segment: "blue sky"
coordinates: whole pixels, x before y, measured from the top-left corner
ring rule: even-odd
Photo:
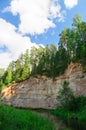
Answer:
[[[61,32],[66,26],[71,27],[72,22],[72,18],[78,13],[82,15],[83,19],[83,21],[86,21],[86,12],[85,14],[86,6],[86,0],[42,0],[44,1],[38,0],[0,0],[0,67],[5,68],[7,67],[10,61],[15,60],[17,59],[20,54],[25,52],[26,49],[30,49],[32,46],[36,46],[37,48],[40,44],[44,46],[45,46],[52,43],[56,45],[57,46],[58,44],[60,31]]]

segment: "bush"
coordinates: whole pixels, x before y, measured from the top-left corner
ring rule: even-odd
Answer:
[[[82,96],[74,96],[73,92],[72,91],[68,86],[69,84],[65,81],[62,87],[59,91],[57,98],[59,100],[60,106],[61,106],[65,109],[69,111],[73,111],[73,112],[81,110],[82,106],[85,106],[86,104],[86,97]]]
[[[71,128],[75,128],[75,130],[86,130],[86,96],[74,96],[73,92],[71,90],[68,86],[68,83],[66,82],[65,81],[62,87],[59,91],[59,95],[57,97],[58,101],[59,99],[60,105],[57,109],[53,111],[54,116],[55,115],[64,121],[67,125],[73,127]]]
[[[60,89],[58,93],[57,99],[59,102],[61,107],[62,105],[65,109],[70,110],[70,105],[73,100],[74,102],[74,96],[72,90],[68,87],[69,83],[65,81],[64,82],[64,83],[62,87]]]

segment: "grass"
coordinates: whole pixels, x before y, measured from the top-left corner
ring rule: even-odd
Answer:
[[[29,110],[20,110],[12,107],[6,106],[2,106],[1,104],[0,109],[0,130],[55,130],[54,126],[53,126],[52,122],[48,121],[50,120],[45,119],[39,115],[38,115],[34,113]]]

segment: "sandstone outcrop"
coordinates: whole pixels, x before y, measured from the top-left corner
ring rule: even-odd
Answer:
[[[63,76],[57,77],[56,78],[54,82],[51,78],[47,78],[46,76],[40,76],[40,75],[36,77],[31,77],[23,82],[14,84],[3,90],[2,89],[1,96],[1,100],[2,100],[8,105],[12,105],[16,107],[25,108],[29,108],[36,109],[40,108],[45,109],[53,109],[57,107],[58,103],[57,99],[56,99],[59,89],[63,84],[63,83],[65,80],[69,82],[69,86],[73,91],[76,95],[86,95],[86,73],[83,73],[82,70],[82,66],[79,64],[73,64],[71,63],[70,65]]]

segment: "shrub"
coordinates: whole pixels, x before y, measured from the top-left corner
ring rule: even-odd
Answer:
[[[60,106],[55,110],[53,111],[53,115],[54,114],[64,121],[67,125],[73,127],[71,128],[75,128],[75,130],[86,130],[86,96],[74,96],[73,92],[71,90],[68,86],[68,83],[66,82],[65,81],[62,87],[59,91],[57,98],[60,102]]]
[[[74,99],[74,96],[72,90],[68,87],[69,83],[65,81],[64,82],[64,83],[62,87],[60,89],[58,93],[57,100],[59,101],[60,105],[61,107],[62,105],[65,109],[69,110],[70,108],[71,101],[75,100]]]
[[[71,89],[68,87],[69,83],[65,81],[62,87],[63,88],[60,88],[57,98],[59,100],[60,104],[60,106],[61,106],[65,109],[69,111],[75,111],[73,112],[81,110],[82,106],[85,106],[86,104],[86,97],[82,96],[74,96],[74,95]]]

